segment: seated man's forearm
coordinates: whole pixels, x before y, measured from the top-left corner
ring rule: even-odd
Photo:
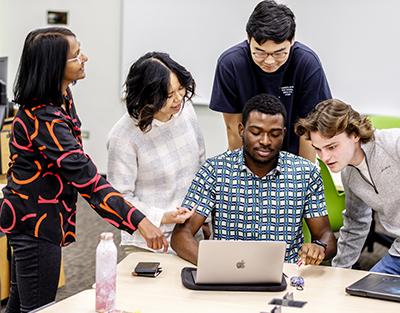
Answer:
[[[184,227],[184,224],[176,224],[172,234],[171,241],[171,246],[174,251],[182,258],[196,265],[197,265],[198,249],[198,242],[194,238],[190,231]]]
[[[325,254],[324,260],[328,260],[333,258],[336,255],[337,247],[336,239],[332,231],[329,221],[328,215],[312,218],[306,218],[306,221],[309,228],[312,236],[312,240],[318,240],[326,244],[328,248]]]
[[[326,252],[324,260],[329,260],[333,258],[336,255],[337,251],[337,244],[335,236],[334,237],[333,233],[325,233],[319,240],[327,244],[328,248]]]

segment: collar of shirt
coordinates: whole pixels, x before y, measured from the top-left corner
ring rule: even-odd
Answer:
[[[372,182],[371,176],[368,169],[368,164],[367,166],[365,155],[361,163],[357,166],[354,166],[360,170],[360,171],[371,184]]]
[[[170,119],[168,121],[164,122],[161,121],[154,118],[153,117],[152,126],[154,126],[159,127],[164,125],[179,117],[182,113],[183,107],[185,106],[182,106],[182,107],[178,113],[172,115]]]

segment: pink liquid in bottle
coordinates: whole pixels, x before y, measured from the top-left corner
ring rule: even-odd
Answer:
[[[105,232],[100,234],[100,242],[96,250],[96,311],[101,312],[116,308],[115,307],[116,287],[116,277],[117,255],[117,248],[113,240],[113,233]]]

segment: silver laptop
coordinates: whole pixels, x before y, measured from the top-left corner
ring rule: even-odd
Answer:
[[[202,240],[199,244],[197,271],[193,271],[195,284],[253,284],[276,283],[281,283],[282,279],[282,273],[285,255],[286,246],[286,242],[280,241],[235,241],[213,240]]]

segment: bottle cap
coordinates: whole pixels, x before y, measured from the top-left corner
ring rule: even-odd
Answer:
[[[110,232],[104,232],[100,234],[100,239],[107,240],[113,240],[114,238],[114,234]]]

